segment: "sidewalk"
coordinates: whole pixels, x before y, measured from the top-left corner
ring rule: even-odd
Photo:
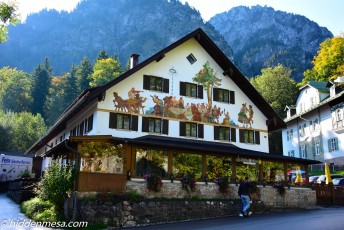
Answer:
[[[0,229],[3,230],[38,230],[47,229],[49,228],[28,227],[31,223],[35,223],[33,221],[28,218],[22,213],[20,211],[20,206],[9,198],[5,193],[0,193]]]

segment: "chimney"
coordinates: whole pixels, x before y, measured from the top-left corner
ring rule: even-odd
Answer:
[[[141,55],[136,54],[132,54],[130,57],[130,69],[134,68],[139,62],[139,56]]]

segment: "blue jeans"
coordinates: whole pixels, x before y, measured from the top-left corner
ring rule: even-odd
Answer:
[[[250,206],[250,197],[247,195],[241,195],[242,207],[242,213],[247,215],[247,213],[246,213],[248,210]]]

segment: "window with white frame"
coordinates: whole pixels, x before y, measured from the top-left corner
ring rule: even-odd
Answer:
[[[315,141],[315,155],[320,155],[320,151],[321,153],[320,148],[320,140],[316,140],[318,141]]]
[[[336,137],[328,139],[328,148],[329,152],[331,152],[339,150],[338,142],[338,138]]]
[[[306,145],[301,145],[301,155],[300,153],[301,157],[302,158],[306,158]]]
[[[292,150],[288,151],[288,156],[290,157],[294,157],[295,156],[294,151],[295,150]]]

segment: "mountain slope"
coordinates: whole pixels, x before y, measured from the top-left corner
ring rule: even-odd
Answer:
[[[72,64],[79,64],[85,55],[94,61],[99,51],[103,49],[110,55],[116,54],[124,67],[131,53],[141,54],[140,60],[143,60],[195,29],[201,27],[230,58],[232,57],[232,50],[225,41],[210,24],[204,23],[198,11],[175,0],[83,0],[72,13],[43,10],[37,14],[30,15],[25,23],[9,29],[10,40],[6,43],[0,45],[0,53],[5,54],[0,56],[0,66],[7,66],[16,67],[27,72],[31,72],[35,66],[43,61],[46,56],[50,59],[56,75],[69,71]]]
[[[234,59],[235,63],[244,74],[249,77],[259,75],[262,68],[271,66],[275,66],[279,63],[294,70],[292,76],[296,81],[300,81],[303,77],[303,72],[307,69],[311,68],[311,62],[313,58],[317,53],[320,43],[329,38],[333,37],[332,33],[326,28],[318,26],[315,22],[311,21],[305,17],[280,11],[276,11],[270,7],[266,7],[256,6],[252,7],[238,6],[224,13],[216,15],[209,20],[209,23],[213,25],[218,32],[223,35],[226,40],[233,50]]]

